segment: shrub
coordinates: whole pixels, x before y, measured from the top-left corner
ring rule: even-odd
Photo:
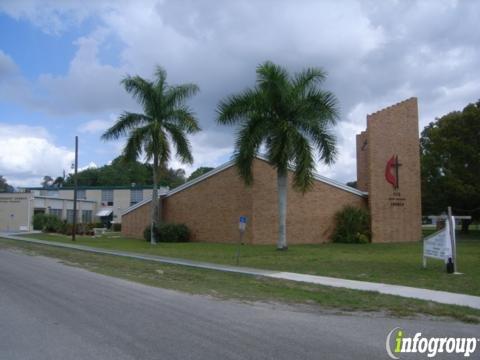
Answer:
[[[40,230],[46,232],[61,232],[64,225],[63,221],[56,216],[55,215],[38,213],[34,215],[33,220],[33,226],[35,230]]]
[[[120,232],[121,230],[121,223],[112,223],[112,231],[116,232]]]
[[[335,214],[335,228],[332,237],[332,242],[343,243],[366,243],[370,242],[370,217],[368,211],[364,209],[351,206],[347,206]]]
[[[152,241],[151,240],[151,225],[148,225],[145,229],[143,233],[144,239],[148,242]],[[154,227],[155,237],[155,238],[158,243],[158,231],[157,227]]]
[[[64,226],[64,222],[56,216],[52,215],[48,215],[46,219],[43,231],[48,232],[61,232]]]
[[[188,228],[185,224],[172,224],[165,223],[158,225],[154,228],[155,236],[157,242],[188,242],[190,237],[190,232]],[[151,231],[150,226],[147,226],[144,231],[144,239],[149,242],[150,240]]]
[[[36,230],[42,230],[44,226],[45,220],[45,216],[47,216],[43,213],[38,213],[33,215],[33,229]]]

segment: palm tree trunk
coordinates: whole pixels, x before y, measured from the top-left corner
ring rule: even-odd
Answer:
[[[153,166],[153,187],[152,191],[151,214],[151,228],[150,226],[151,232],[150,243],[155,246],[156,242],[155,233],[159,217],[159,210],[158,187],[158,156],[154,155]]]
[[[277,243],[277,250],[286,250],[287,248],[286,230],[287,196],[287,179],[288,181],[287,171],[278,169],[277,172],[278,201],[279,219],[279,237]]]

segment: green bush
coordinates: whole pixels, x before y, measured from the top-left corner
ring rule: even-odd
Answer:
[[[120,232],[121,230],[121,223],[112,223],[112,231],[116,232]]]
[[[33,215],[33,229],[36,230],[42,230],[44,226],[45,220],[45,216],[47,216],[43,213],[38,213]]]
[[[332,237],[332,241],[338,243],[366,243],[370,242],[371,233],[370,232],[370,217],[368,211],[364,209],[351,206],[347,206],[335,214],[335,228]]]
[[[64,222],[56,216],[54,215],[40,213],[34,215],[33,220],[33,228],[36,230],[40,230],[46,232],[62,232],[64,226]]]
[[[47,215],[43,230],[45,232],[61,232],[65,224],[63,221],[56,216],[52,215]]]
[[[154,228],[154,232],[155,236],[157,242],[188,242],[190,238],[190,232],[188,228],[185,224],[172,224],[165,223],[158,225]],[[150,225],[145,228],[144,233],[144,239],[149,242],[150,241],[151,231]]]

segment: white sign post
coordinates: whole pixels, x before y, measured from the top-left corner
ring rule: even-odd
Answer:
[[[423,267],[426,269],[427,257],[445,260],[446,265],[450,260],[453,266],[453,273],[458,274],[458,268],[456,252],[455,223],[455,217],[452,216],[451,207],[448,207],[448,214],[445,220],[445,227],[442,229],[424,239],[423,246],[424,249],[423,254]],[[448,270],[449,264],[447,266],[447,272]]]
[[[423,246],[423,267],[426,268],[427,262],[427,257],[444,260],[446,264],[448,262],[448,258],[452,258],[452,247],[450,227],[449,223],[447,220],[445,227],[424,239]]]
[[[243,239],[244,233],[246,229],[247,219],[248,218],[244,216],[240,216],[239,221],[239,231],[240,235],[239,238],[239,242],[237,246],[236,257],[236,265],[240,264],[239,263],[240,249],[240,245],[243,245]]]

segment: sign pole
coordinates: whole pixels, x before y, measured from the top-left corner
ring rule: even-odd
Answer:
[[[78,136],[75,136],[75,154],[74,175],[74,189],[73,210],[73,214],[72,235],[72,241],[76,241],[76,236],[77,214],[77,197],[78,183],[77,179],[78,161]]]
[[[236,264],[237,266],[239,265],[240,247],[242,243],[243,245],[243,234],[244,232],[240,230],[239,233],[240,231],[239,241],[237,245],[236,258]]]
[[[239,265],[240,247],[242,244],[243,246],[243,238],[246,227],[247,219],[245,216],[240,216],[239,223],[239,241],[237,245],[236,256],[236,263],[237,267]]]
[[[452,212],[450,205],[448,208],[448,217],[447,221],[449,222],[450,237],[452,249],[452,260],[454,267],[454,273],[458,272],[457,260],[456,255],[456,246],[455,231],[454,227],[455,225],[453,221]]]

